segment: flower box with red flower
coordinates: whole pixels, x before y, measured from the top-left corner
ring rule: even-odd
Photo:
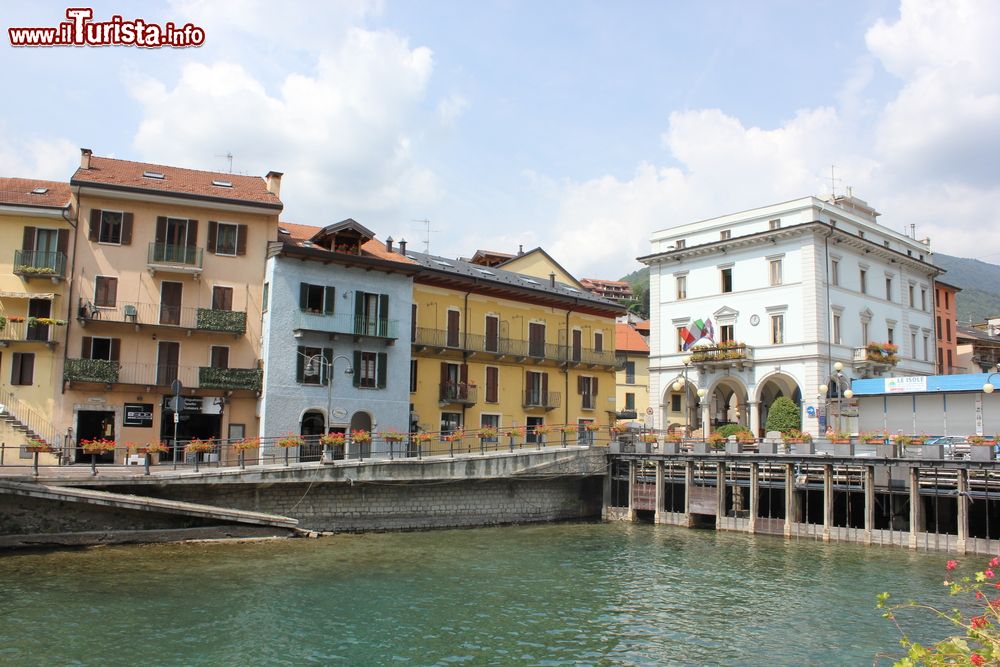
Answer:
[[[585,430],[589,432],[595,432],[601,430],[601,425],[596,422],[586,422],[584,425]]]
[[[84,453],[95,455],[99,455],[114,451],[116,445],[116,441],[103,438],[98,439],[84,440],[80,443]]]
[[[42,440],[32,439],[27,439],[24,448],[28,453],[54,453],[54,448],[48,443]]]
[[[641,442],[648,444],[655,444],[658,442],[658,438],[656,434],[652,433],[645,433],[640,436]]]
[[[464,439],[464,433],[462,429],[457,429],[450,432],[443,436],[443,440],[447,442],[453,443],[460,442]]]
[[[413,440],[419,444],[423,444],[432,442],[434,438],[433,433],[423,432],[419,432],[413,435]]]
[[[406,434],[398,432],[399,431],[390,430],[388,431],[382,432],[379,434],[382,439],[387,442],[394,443],[398,443],[403,441],[407,438]]]
[[[351,441],[358,444],[366,444],[371,443],[372,437],[370,432],[365,430],[353,430],[350,435]]]
[[[480,439],[485,440],[489,439],[493,439],[497,437],[498,433],[496,429],[491,427],[484,427],[479,430],[477,434]]]
[[[260,444],[260,438],[246,438],[236,441],[233,445],[234,450],[239,451],[246,451],[259,448]]]
[[[140,446],[138,443],[129,443],[129,450],[139,454],[145,455],[162,454],[169,451],[169,447],[164,442],[158,442],[152,443],[148,442]]]
[[[343,447],[346,443],[346,437],[345,433],[335,432],[323,434],[319,438],[319,443],[326,447]]]
[[[185,447],[185,455],[199,454],[212,451],[215,446],[214,438],[205,439],[205,440],[196,438],[189,441]]]

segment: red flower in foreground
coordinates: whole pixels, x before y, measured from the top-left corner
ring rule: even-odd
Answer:
[[[991,569],[986,569],[983,574],[987,578],[993,578],[995,575],[993,570]]]
[[[957,565],[957,561],[953,560],[948,560],[946,564],[946,570],[950,571],[955,569]]]
[[[989,566],[993,567],[1000,566],[1000,557],[995,557],[989,562]]]
[[[990,624],[984,616],[977,616],[971,618],[971,627],[974,629],[985,627]]]
[[[970,657],[970,662],[978,667],[985,664],[985,659],[980,655],[976,653],[972,653]]]

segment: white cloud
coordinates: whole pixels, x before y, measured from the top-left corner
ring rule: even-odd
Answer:
[[[216,155],[232,151],[235,169],[258,175],[274,168],[287,174],[282,191],[287,220],[320,224],[338,216],[392,216],[402,204],[436,198],[438,186],[434,175],[420,166],[413,153],[413,136],[419,133],[423,100],[433,67],[432,53],[426,47],[413,48],[395,33],[350,28],[332,50],[322,52],[314,61],[312,73],[288,73],[273,92],[242,65],[226,62],[187,64],[173,87],[155,79],[132,82],[132,94],[142,105],[144,116],[133,143],[146,159],[218,169],[221,161]]]
[[[442,125],[447,126],[453,125],[458,118],[468,109],[469,105],[468,99],[459,93],[454,93],[443,99],[438,103],[437,111],[439,119]]]
[[[46,180],[66,180],[79,164],[79,148],[66,138],[15,137],[4,130],[0,123],[0,176],[41,179]]]
[[[878,21],[865,36],[871,55],[860,59],[840,88],[837,108],[806,108],[775,128],[745,127],[739,119],[713,108],[671,114],[662,144],[680,168],[641,163],[626,181],[609,175],[578,182],[567,182],[560,187],[557,223],[545,241],[571,269],[588,276],[617,277],[634,269],[634,257],[648,253],[650,232],[696,220],[807,195],[829,193],[829,165],[836,164],[840,192],[846,185],[885,213],[879,222],[898,230],[913,222],[920,236],[931,235],[935,251],[974,257],[990,244],[1000,248],[1000,220],[996,205],[1000,190],[995,178],[1000,172],[1000,58],[1000,4],[989,0],[942,3],[931,0],[903,0],[898,22]],[[865,94],[876,62],[903,81],[895,98],[878,108]]]

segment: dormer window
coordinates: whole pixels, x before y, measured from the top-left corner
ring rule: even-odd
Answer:
[[[352,219],[348,219],[326,227],[317,233],[309,240],[317,246],[336,252],[355,255],[360,255],[362,246],[374,238],[374,233]]]
[[[150,171],[143,172],[143,177],[152,179],[161,180],[165,179],[165,175],[163,173]]]
[[[37,187],[39,188],[34,188],[31,192],[31,194],[42,195],[46,194],[49,190],[48,188],[44,187]]]

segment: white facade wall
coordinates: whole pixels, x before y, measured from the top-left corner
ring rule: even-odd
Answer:
[[[327,427],[348,428],[355,412],[366,412],[371,418],[372,430],[394,430],[405,433],[409,428],[409,379],[412,279],[408,276],[329,263],[277,256],[268,260],[265,279],[269,286],[269,305],[263,324],[264,391],[261,403],[261,434],[268,437],[300,432],[302,416],[309,410],[327,414],[328,386],[301,384],[296,381],[296,361],[299,346],[332,347],[334,355],[344,355],[353,361],[354,350],[387,353],[386,387],[381,389],[358,388],[353,385],[353,378],[345,373],[348,363],[343,359],[334,361],[332,415]],[[302,282],[318,285],[330,285],[336,288],[336,315],[353,313],[356,291],[388,294],[389,320],[395,320],[397,340],[391,345],[380,339],[339,335],[332,341],[330,334],[307,332],[296,338],[293,332],[300,317],[299,290]],[[323,315],[310,316],[321,320]]]
[[[665,429],[672,384],[685,373],[682,359],[691,353],[678,351],[677,327],[687,326],[694,320],[711,318],[718,341],[723,323],[734,326],[734,339],[753,348],[753,362],[740,369],[737,365],[709,370],[705,364],[692,364],[686,373],[693,389],[704,388],[709,396],[697,413],[723,422],[737,417],[721,403],[714,390],[721,386],[737,390],[740,421],[756,429],[763,427],[766,410],[777,390],[789,397],[796,393],[801,401],[804,428],[815,433],[820,429],[815,410],[823,405],[818,386],[828,384],[834,361],[843,362],[848,379],[870,371],[871,364],[855,363],[856,349],[864,347],[862,320],[868,322],[868,342],[887,342],[889,327],[900,350],[894,375],[931,374],[934,370],[933,277],[937,271],[927,264],[931,255],[925,245],[874,223],[862,214],[811,197],[656,232],[652,237],[653,254],[643,260],[650,265],[651,328],[650,393],[656,427]],[[771,315],[784,315],[783,343],[774,344],[771,337]],[[781,285],[770,285],[769,262],[781,259]],[[721,269],[732,267],[733,292],[721,293]],[[840,317],[840,342],[831,339],[833,314]],[[839,284],[829,282],[830,260],[838,261]],[[677,278],[686,278],[686,299],[677,299]],[[861,293],[861,268],[866,270],[866,292]],[[909,284],[914,285],[914,308],[909,305]],[[891,277],[891,291],[887,299],[885,278]],[[827,225],[810,225],[817,220]]]

